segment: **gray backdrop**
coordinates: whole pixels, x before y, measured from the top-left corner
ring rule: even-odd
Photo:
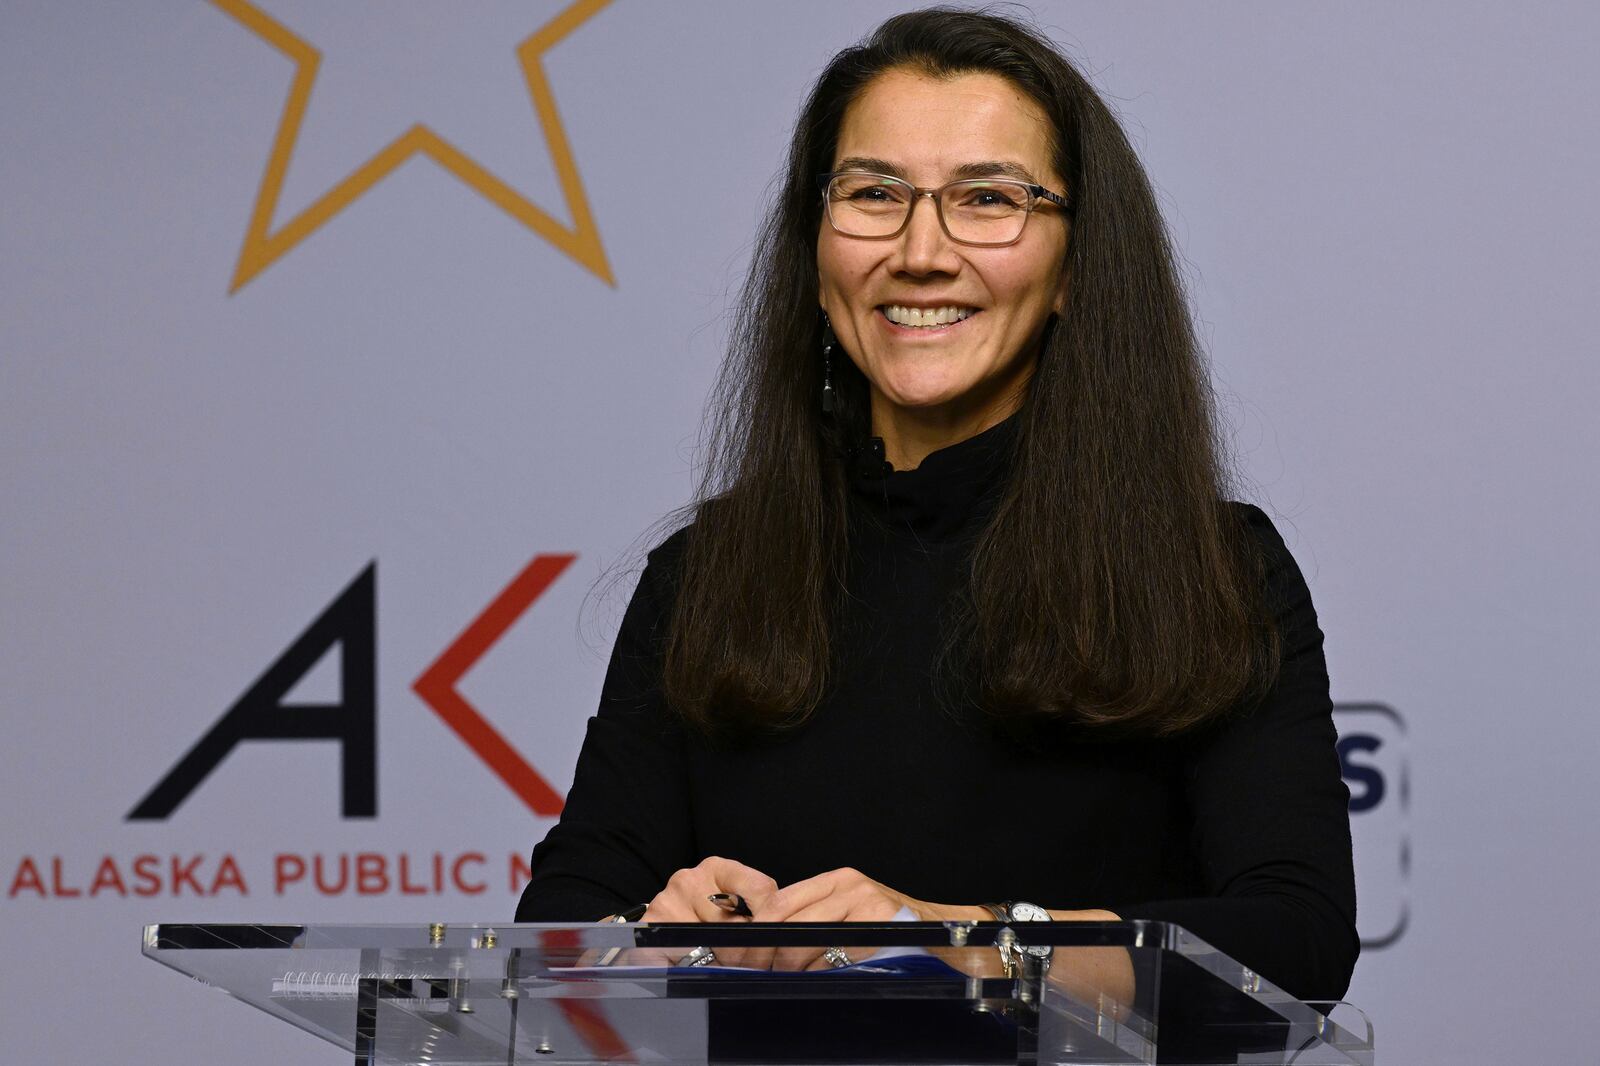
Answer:
[[[566,9],[562,0],[454,5],[265,0],[249,5],[35,2],[0,8],[0,597],[0,695],[4,713],[6,1002],[20,1006],[6,1061],[344,1062],[343,1054],[138,957],[145,921],[502,921],[516,898],[513,862],[548,828],[527,780],[564,792],[626,586],[584,604],[595,579],[689,491],[699,415],[729,323],[727,312],[801,96],[829,56],[904,3],[618,2],[570,21],[538,58],[562,131],[552,149],[514,51]],[[1148,165],[1184,257],[1230,431],[1258,500],[1275,516],[1306,571],[1324,623],[1335,696],[1345,708],[1366,951],[1349,996],[1375,1020],[1384,1063],[1562,1060],[1591,1054],[1595,782],[1597,665],[1587,614],[1597,598],[1595,292],[1600,17],[1593,5],[1040,3],[1033,10],[1114,103]],[[338,745],[243,743],[164,820],[125,816],[350,583],[375,563],[378,817],[341,818]],[[456,690],[512,747],[513,789],[413,686],[503,591],[498,640],[479,630]],[[268,165],[301,60],[275,24],[322,56],[298,130],[275,176]],[[286,699],[338,703],[349,682],[330,655]],[[514,581],[537,555],[577,555],[536,599]],[[337,883],[338,860],[363,854],[369,877]],[[279,200],[247,241],[265,185]],[[562,159],[593,223],[563,193]],[[433,855],[461,876],[431,886]],[[234,288],[242,250],[260,267]],[[401,891],[400,858],[425,892]]]

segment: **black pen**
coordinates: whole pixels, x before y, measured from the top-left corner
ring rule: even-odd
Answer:
[[[753,915],[746,901],[741,895],[729,893],[716,893],[708,896],[709,901],[725,911],[735,916],[752,917]]]

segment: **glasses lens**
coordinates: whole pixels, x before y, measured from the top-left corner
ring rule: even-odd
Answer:
[[[912,198],[912,189],[902,182],[876,175],[864,174],[842,174],[834,177],[829,184],[826,202],[830,220],[834,228],[844,235],[867,237],[881,237],[891,235],[898,231],[907,214]]]
[[[975,180],[950,184],[944,189],[941,202],[944,220],[951,236],[957,240],[977,244],[1008,244],[1019,237],[1027,220],[1031,196],[1027,187],[1020,183],[1001,180]]]

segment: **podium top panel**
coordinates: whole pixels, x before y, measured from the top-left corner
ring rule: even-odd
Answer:
[[[503,923],[494,925],[427,923],[317,924],[155,924],[144,927],[144,951],[329,949],[362,948],[447,950],[492,948],[537,953],[620,946],[771,945],[832,945],[843,928],[858,942],[883,946],[934,947],[993,946],[1005,925],[995,922],[933,922],[897,921],[881,923],[738,923],[716,924],[684,923]],[[1179,927],[1156,921],[1119,922],[1040,922],[1017,926],[1032,944],[1067,947],[1155,947],[1187,953],[1212,950]]]
[[[384,924],[338,925],[163,924],[144,927],[143,954],[350,1051],[358,1063],[454,1064],[649,1061],[699,1066],[710,1063],[1264,1063],[1293,1061],[1301,1066],[1371,1066],[1371,1029],[1339,1024],[1317,1005],[1301,1003],[1179,927],[1159,922],[897,922],[831,924]]]

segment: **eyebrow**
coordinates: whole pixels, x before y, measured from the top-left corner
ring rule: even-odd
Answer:
[[[996,160],[963,163],[950,170],[948,181],[956,181],[987,177],[1004,177],[1035,184],[1036,180],[1026,168],[1016,162]],[[846,157],[839,162],[837,171],[860,171],[883,174],[909,181],[905,169],[887,160],[869,157]]]

